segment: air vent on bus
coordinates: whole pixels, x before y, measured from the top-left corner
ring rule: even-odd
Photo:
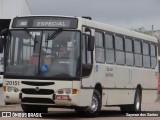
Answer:
[[[83,16],[81,17],[87,19],[92,20],[92,18],[88,16]]]

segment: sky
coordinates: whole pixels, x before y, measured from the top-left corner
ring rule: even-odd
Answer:
[[[160,30],[160,0],[27,0],[30,7],[31,13],[34,15],[57,15],[78,16],[78,17],[85,16],[90,16],[94,20],[105,23],[129,29],[134,28],[139,28],[143,27],[147,30],[151,30],[152,29],[152,25],[154,26],[154,30]]]

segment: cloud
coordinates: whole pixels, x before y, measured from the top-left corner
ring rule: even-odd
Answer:
[[[31,10],[33,14],[46,15],[59,15],[80,16],[90,16],[95,20],[123,27],[129,28],[135,25],[139,25],[146,27],[150,26],[150,24],[154,24],[157,28],[158,29],[160,29],[160,18],[159,13],[160,9],[159,4],[160,6],[160,0],[28,0],[28,2],[31,8]]]

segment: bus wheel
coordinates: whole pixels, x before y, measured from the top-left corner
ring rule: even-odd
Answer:
[[[47,113],[48,111],[47,107],[35,105],[33,105],[21,104],[22,110],[26,113]]]
[[[101,97],[100,93],[96,90],[95,89],[93,94],[91,106],[87,107],[85,111],[86,111],[86,115],[88,115],[92,117],[93,117],[97,115],[100,113],[102,104]]]
[[[140,89],[137,89],[135,94],[134,103],[133,105],[124,105],[119,108],[121,108],[121,112],[126,112],[124,113],[129,112],[140,112],[141,110],[141,93]]]
[[[85,108],[83,107],[77,107],[74,109],[76,113],[84,115],[85,113]]]
[[[141,93],[140,89],[137,89],[135,94],[134,105],[130,108],[133,109],[134,112],[140,112],[141,110]]]

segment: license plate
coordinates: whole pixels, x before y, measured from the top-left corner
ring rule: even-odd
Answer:
[[[56,100],[68,100],[69,98],[69,96],[67,95],[56,95]]]

